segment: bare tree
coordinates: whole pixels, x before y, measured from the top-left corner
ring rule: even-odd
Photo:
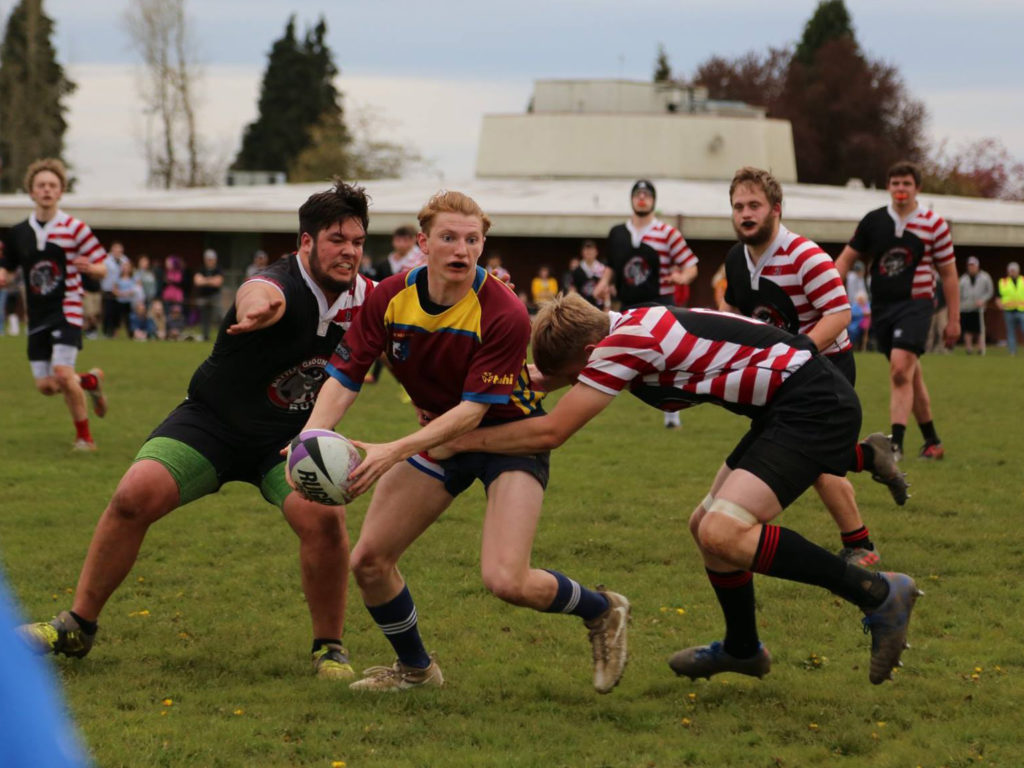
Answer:
[[[143,69],[139,81],[139,94],[143,101],[147,118],[145,148],[150,185],[168,188],[183,186],[192,187],[215,183],[215,169],[205,161],[203,143],[199,134],[197,122],[197,92],[201,74],[193,32],[185,10],[186,0],[131,0],[121,19],[133,47],[142,59]]]

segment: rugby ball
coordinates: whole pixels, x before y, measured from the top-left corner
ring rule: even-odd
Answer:
[[[323,429],[311,429],[302,432],[290,443],[286,459],[286,470],[299,493],[309,500],[328,505],[342,505],[350,502],[352,497],[348,493],[348,476],[362,459],[356,447],[346,438],[332,431]]]

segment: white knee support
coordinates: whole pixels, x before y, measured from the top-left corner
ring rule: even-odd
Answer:
[[[757,525],[760,521],[750,512],[741,506],[729,501],[720,498],[713,500],[707,511],[718,512],[732,517],[747,525]]]
[[[704,498],[700,505],[705,511],[710,511],[711,507],[715,499],[709,492]]]

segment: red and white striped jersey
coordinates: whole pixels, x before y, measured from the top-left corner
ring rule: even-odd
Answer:
[[[678,229],[655,218],[646,229],[638,231],[632,227],[632,222],[627,222],[626,226],[633,238],[635,248],[641,243],[647,244],[658,253],[660,266],[659,272],[660,294],[670,296],[674,294],[674,286],[669,276],[674,268],[685,268],[698,263],[697,258]]]
[[[770,402],[784,381],[814,356],[813,351],[799,346],[799,339],[778,328],[733,314],[707,310],[652,307],[610,313],[610,334],[596,346],[577,380],[613,396],[625,389],[662,410],[679,410],[704,402],[713,402],[752,417]]]
[[[726,256],[727,288],[724,300],[743,314],[784,328],[792,333],[806,333],[816,326],[825,315],[850,310],[849,299],[834,262],[817,244],[780,226],[777,236],[755,264],[746,245],[736,244]],[[822,351],[826,354],[834,354],[852,349],[845,327],[833,342]]]
[[[934,287],[932,268],[955,263],[952,239],[948,224],[937,214],[920,206],[906,219],[901,219],[891,205],[870,212],[861,220],[850,242],[851,248],[871,259],[871,296],[873,304],[914,299],[934,299]]]
[[[79,257],[86,257],[92,265],[102,263],[107,254],[88,226],[70,215],[58,210],[53,218],[43,225],[33,216],[11,228],[5,237],[1,265],[8,269],[22,268],[25,278],[30,332],[40,328],[52,327],[61,320],[78,327],[83,325],[82,299],[83,295],[81,276],[73,261]]]

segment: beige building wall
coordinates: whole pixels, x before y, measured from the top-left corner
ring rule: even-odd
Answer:
[[[774,119],[673,113],[651,114],[596,113],[580,114],[537,112],[523,115],[487,115],[483,120],[476,167],[477,177],[621,178],[646,176],[703,180],[730,179],[737,168],[748,164],[769,169],[784,183],[797,181],[791,124],[787,121]]]

